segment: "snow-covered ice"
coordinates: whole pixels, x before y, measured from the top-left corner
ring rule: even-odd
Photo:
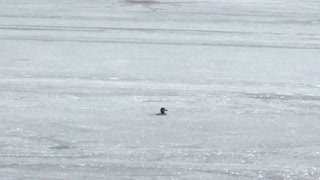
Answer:
[[[0,179],[218,179],[320,179],[320,1],[312,0],[169,0],[1,0],[0,6]],[[155,116],[161,106],[168,109],[168,116]]]

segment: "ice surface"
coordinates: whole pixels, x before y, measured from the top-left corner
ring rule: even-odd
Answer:
[[[107,0],[1,0],[0,8],[0,179],[217,179],[221,180],[236,179],[320,179],[320,1],[308,0],[214,0],[210,1],[190,0],[165,1],[157,0]],[[168,109],[168,116],[155,116],[161,106]]]

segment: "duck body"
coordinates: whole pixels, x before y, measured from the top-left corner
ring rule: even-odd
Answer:
[[[160,109],[160,113],[155,114],[158,115],[168,115],[164,112],[167,111],[169,111],[163,107]]]

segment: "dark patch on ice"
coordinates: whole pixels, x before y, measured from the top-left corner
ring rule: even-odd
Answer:
[[[165,2],[162,2],[154,0],[124,0],[125,3],[128,4],[141,5],[146,8],[152,11],[156,11],[160,10],[160,8],[155,6],[156,5],[161,4],[165,4]]]
[[[178,3],[182,3],[180,2],[170,1],[166,1],[150,0],[124,0],[125,3],[132,4],[142,5],[146,7],[150,7],[149,8],[153,6],[154,5],[164,4],[177,5]]]
[[[29,30],[42,31],[68,31],[75,32],[80,31],[89,32],[93,32],[116,31],[126,31],[149,32],[153,32],[176,33],[202,33],[206,34],[210,33],[217,34],[228,34],[251,35],[286,35],[285,33],[277,32],[266,32],[244,31],[239,31],[221,30],[199,29],[192,29],[170,28],[153,28],[147,27],[149,28],[141,27],[124,27],[126,28],[120,27],[98,27],[96,26],[92,27],[70,26],[63,26],[55,25],[57,26],[37,25],[1,25],[0,23],[0,29],[9,30],[21,30],[25,31]],[[320,36],[320,34],[306,33],[302,33],[300,34],[295,34],[297,35],[306,36],[310,36],[310,38],[314,38],[314,36]]]
[[[133,4],[138,4],[149,5],[156,4],[160,4],[161,2],[153,0],[125,0],[125,2]]]
[[[49,147],[50,149],[59,150],[71,149],[71,147],[66,145],[57,145]]]
[[[194,42],[188,41],[182,42],[184,41],[178,42],[174,41],[170,42],[164,41],[153,41],[137,40],[129,41],[125,40],[121,41],[117,40],[100,40],[94,39],[90,40],[82,39],[63,39],[51,38],[53,39],[41,37],[43,38],[38,38],[34,37],[34,38],[23,37],[15,38],[7,37],[3,37],[2,40],[16,40],[26,41],[59,42],[66,42],[87,43],[93,43],[114,44],[132,44],[141,45],[139,44],[146,45],[163,45],[170,46],[168,45],[177,46],[202,46],[223,47],[234,47],[249,48],[247,47],[254,48],[264,48],[285,49],[320,49],[320,46],[314,45],[304,46],[286,45],[288,44],[279,45],[257,44],[248,44],[245,42],[228,42],[224,43],[214,42]]]

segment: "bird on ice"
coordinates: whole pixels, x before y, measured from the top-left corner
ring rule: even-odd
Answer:
[[[156,114],[157,115],[168,115],[164,112],[167,111],[169,111],[163,107],[160,109],[160,113]]]

